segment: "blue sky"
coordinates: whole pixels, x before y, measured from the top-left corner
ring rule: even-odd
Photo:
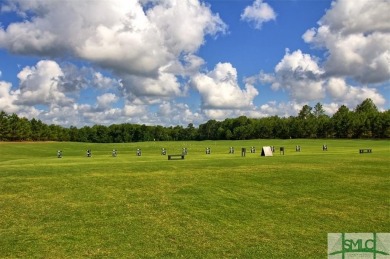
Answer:
[[[0,4],[0,110],[65,126],[81,126],[94,124],[135,123],[151,125],[198,125],[210,119],[222,120],[243,115],[255,118],[275,115],[282,116],[296,115],[305,103],[312,106],[319,102],[330,116],[343,104],[353,109],[366,98],[371,98],[380,110],[389,109],[390,73],[390,2],[386,0],[250,0],[96,0],[92,1],[2,0]]]

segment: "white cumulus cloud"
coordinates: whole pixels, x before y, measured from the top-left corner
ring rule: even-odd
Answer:
[[[30,67],[28,66],[18,73],[17,77],[19,78],[20,82],[18,99],[16,103],[24,105],[58,105],[63,106],[73,102],[64,93],[59,90],[58,83],[59,77],[63,76],[63,73],[60,67],[56,62],[49,60],[41,60],[34,66]]]
[[[184,125],[188,125],[189,123],[193,123],[198,124],[203,123],[206,118],[196,111],[192,111],[188,105],[184,103],[170,102],[165,101],[160,104],[158,108],[157,117],[159,122],[165,125],[177,125],[179,124]]]
[[[326,73],[326,69],[320,66],[318,59],[308,54],[302,53],[301,49],[291,53],[287,51],[284,57],[275,67],[274,73],[268,74],[261,71],[259,75],[248,78],[249,81],[258,81],[263,84],[270,84],[272,89],[276,91],[281,90],[286,91],[289,95],[290,99],[290,103],[296,103],[300,108],[305,104],[331,100],[332,105],[323,104],[328,107],[328,112],[334,110],[334,103],[341,103],[353,108],[368,98],[372,99],[379,107],[385,104],[385,99],[376,88],[371,88],[364,85],[354,86],[347,83],[347,79],[343,77],[330,76]],[[267,104],[260,107],[265,110],[270,110],[274,105]],[[283,110],[279,107],[278,109]]]
[[[229,63],[218,63],[213,70],[206,74],[200,73],[196,75],[192,78],[192,85],[198,90],[201,95],[203,108],[212,109],[244,109],[253,106],[253,100],[258,94],[257,89],[252,85],[248,83],[245,85],[245,89],[241,89],[237,81],[237,70]]]
[[[354,1],[346,0],[339,0],[333,2],[331,7],[321,19],[318,23],[318,27],[307,30],[303,37],[306,42],[318,47],[326,49],[327,53],[326,61],[324,67],[328,75],[338,77],[342,76],[346,77],[350,77],[359,82],[364,83],[382,83],[390,80],[390,21],[389,17],[390,9],[390,2],[387,0],[378,0],[374,1],[358,0]]]
[[[3,111],[9,113],[13,113],[18,111],[19,110],[17,106],[17,105],[14,104],[14,101],[17,100],[17,96],[15,92],[11,91],[12,84],[8,82],[2,81],[0,81],[0,111]]]
[[[369,88],[364,86],[362,87],[358,87],[347,84],[344,79],[340,78],[330,78],[325,85],[327,91],[332,99],[333,100],[347,105],[352,108],[356,107],[357,105],[361,103],[369,97],[379,107],[385,104],[385,98],[374,88]]]
[[[130,83],[125,86],[130,95],[141,96],[159,96],[178,95],[178,90],[176,77],[186,73],[187,69],[192,70],[202,63],[201,59],[197,58],[195,54],[200,47],[204,44],[206,35],[215,36],[226,31],[227,27],[217,14],[213,14],[209,6],[198,0],[166,0],[162,1],[146,0],[65,1],[55,0],[51,1],[39,0],[7,0],[3,6],[4,10],[15,12],[23,17],[25,21],[11,23],[5,28],[0,27],[0,47],[7,49],[11,52],[18,54],[56,57],[71,56],[78,59],[82,59],[109,70],[119,77],[131,78]],[[168,81],[169,87],[164,86]]]
[[[118,100],[118,98],[115,94],[111,93],[106,93],[97,97],[97,105],[99,108],[106,109],[108,108],[114,103]]]
[[[255,0],[251,6],[246,7],[241,15],[241,20],[253,23],[256,29],[261,29],[263,24],[264,23],[276,19],[276,14],[271,6],[263,1],[264,0]]]
[[[261,75],[261,78],[271,83],[273,79],[272,89],[276,90],[283,89],[288,91],[292,99],[298,102],[316,100],[324,98],[325,92],[322,76],[324,72],[318,64],[316,58],[299,50],[290,53],[288,50],[284,57],[275,67],[275,76],[267,75]]]
[[[149,97],[163,98],[166,97],[179,96],[181,93],[181,88],[176,76],[170,73],[161,72],[155,77],[148,77],[131,75],[123,77],[123,88],[125,96],[132,101],[136,96],[145,100]]]

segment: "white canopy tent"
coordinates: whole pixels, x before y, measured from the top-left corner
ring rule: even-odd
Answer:
[[[264,146],[262,147],[261,156],[273,156],[273,154],[272,150],[270,146]]]

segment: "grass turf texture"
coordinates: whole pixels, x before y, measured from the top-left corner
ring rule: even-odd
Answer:
[[[390,190],[389,164],[390,146],[388,141],[352,140],[252,140],[246,141],[158,142],[112,144],[62,143],[0,143],[0,258],[17,258],[138,257],[231,258],[325,258],[327,253],[327,233],[340,232],[390,232]],[[159,155],[162,147],[167,149],[167,154],[180,154],[183,147],[189,148],[185,160],[168,161],[166,156]],[[276,149],[273,157],[260,157],[262,145],[274,145]],[[359,154],[359,148],[372,148],[372,154]],[[57,159],[56,153],[58,149],[63,151],[63,159]],[[85,157],[86,149],[92,149],[92,158]],[[241,147],[247,147],[246,157],[241,157]],[[118,157],[112,157],[110,153],[114,148],[118,150]],[[229,146],[234,146],[236,154],[228,154]],[[136,148],[142,148],[142,156],[136,157]],[[285,155],[280,155],[279,146],[285,146]],[[256,146],[256,153],[250,154],[250,146]],[[211,155],[205,155],[206,146],[211,148]],[[324,143],[328,144],[328,151],[321,151]],[[295,152],[295,145],[301,145],[301,152]]]

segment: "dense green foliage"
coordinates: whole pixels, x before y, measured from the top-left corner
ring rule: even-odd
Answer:
[[[4,112],[0,112],[0,141],[23,141],[27,140],[38,141],[62,141],[108,143],[114,143],[148,141],[155,140],[159,141],[184,140],[239,140],[263,138],[278,138],[282,139],[293,138],[390,138],[390,110],[380,112],[370,98],[357,105],[355,110],[351,111],[343,104],[332,117],[325,115],[322,105],[318,102],[314,108],[307,105],[303,106],[298,116],[285,118],[276,116],[255,119],[242,116],[232,119],[226,119],[222,121],[210,120],[196,128],[192,123],[185,128],[182,126],[168,127],[131,124],[116,124],[108,126],[101,125],[87,126],[80,128],[73,127],[67,128],[56,125],[46,125],[41,120],[20,118],[15,114],[9,115]]]
[[[325,140],[329,151],[322,151],[323,140],[295,139],[228,141],[199,141],[149,142],[106,144],[57,142],[21,143],[0,142],[0,258],[80,258],[84,257],[101,258],[327,258],[327,233],[353,233],[390,232],[390,195],[389,166],[390,145],[388,140]],[[264,145],[285,146],[285,155],[275,152],[273,157],[260,157],[259,148]],[[168,161],[160,152],[162,147],[167,148],[169,154],[180,152],[184,146],[189,149],[185,160]],[[258,152],[241,157],[239,149],[256,145]],[[359,154],[359,148],[372,148],[373,152],[369,154]],[[92,158],[87,158],[84,151],[88,148],[92,150]],[[55,156],[58,149],[63,150],[63,158],[59,159]],[[227,154],[230,146],[236,147],[236,154]],[[118,150],[118,157],[112,157],[110,153],[114,148]],[[136,148],[142,148],[143,156],[136,156]],[[211,155],[205,155],[205,147],[211,147]],[[301,145],[301,152],[295,152],[295,145]]]

